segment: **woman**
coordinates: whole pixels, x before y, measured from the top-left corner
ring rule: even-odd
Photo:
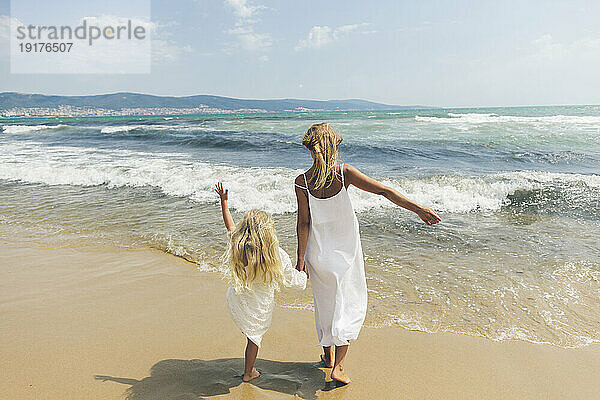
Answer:
[[[321,357],[326,366],[332,367],[331,378],[344,384],[350,383],[350,379],[344,372],[343,365],[350,341],[357,338],[366,314],[367,304],[367,291],[358,222],[348,195],[347,189],[351,184],[362,190],[383,196],[395,204],[414,212],[428,225],[436,224],[441,220],[433,210],[419,205],[409,200],[396,191],[363,174],[351,165],[338,165],[338,146],[343,138],[326,123],[312,125],[304,135],[302,143],[311,153],[313,164],[310,169],[296,178],[295,182],[298,207],[297,226],[298,247],[296,269],[307,272],[311,282],[315,306],[315,319],[319,345],[323,347],[324,353]]]

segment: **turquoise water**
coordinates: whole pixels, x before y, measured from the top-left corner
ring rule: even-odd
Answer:
[[[413,215],[376,196],[350,189],[351,197],[360,221],[370,298],[367,324],[374,326],[390,325],[426,331],[449,331],[483,336],[496,340],[515,338],[573,348],[600,339],[600,175],[600,106],[440,109],[406,111],[283,113],[227,115],[30,119],[0,120],[0,224],[3,234],[64,243],[100,242],[126,246],[150,246],[185,257],[203,269],[216,271],[225,240],[213,184],[222,179],[231,189],[231,204],[236,218],[249,208],[262,208],[274,215],[282,245],[295,255],[295,218],[294,177],[310,166],[310,156],[300,143],[303,132],[314,122],[329,121],[345,136],[340,149],[342,159],[398,190],[410,198],[437,210],[444,222],[428,228]],[[283,306],[310,307],[310,292],[298,298],[281,297]]]

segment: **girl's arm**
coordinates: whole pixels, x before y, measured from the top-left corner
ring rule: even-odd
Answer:
[[[345,181],[348,186],[352,184],[358,188],[368,192],[383,196],[395,204],[401,207],[414,212],[428,225],[434,225],[442,220],[432,209],[420,205],[408,199],[395,190],[364,174],[354,167],[348,164],[344,164]]]
[[[298,208],[297,219],[297,225],[296,229],[297,233],[297,260],[296,269],[304,272],[309,275],[308,271],[306,267],[304,257],[307,245],[310,222],[310,213],[307,194],[305,190],[295,185],[295,190]],[[296,180],[296,184],[302,185],[303,181],[299,175]]]
[[[224,189],[222,182],[218,182],[215,186],[215,191],[220,197],[220,201],[223,219],[226,229],[230,231],[234,230],[235,226],[233,219],[229,211],[227,202],[228,200],[228,189]]]

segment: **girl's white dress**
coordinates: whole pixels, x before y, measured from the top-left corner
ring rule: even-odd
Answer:
[[[305,259],[309,272],[314,299],[316,328],[320,346],[343,345],[357,338],[365,318],[367,307],[367,292],[362,249],[359,232],[359,225],[344,182],[343,164],[340,168],[342,188],[336,195],[323,199],[314,197],[306,187],[298,186],[307,190],[311,220]],[[307,181],[304,174],[305,186]]]
[[[267,331],[271,324],[273,311],[275,302],[274,297],[275,286],[258,282],[252,284],[252,290],[245,288],[239,288],[229,287],[227,291],[226,298],[228,309],[232,319],[241,331],[254,343],[260,347],[262,338]],[[279,252],[282,266],[283,284],[285,286],[305,289],[307,281],[306,274],[293,268],[289,255],[280,247]]]

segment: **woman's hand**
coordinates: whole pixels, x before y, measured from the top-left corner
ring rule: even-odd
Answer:
[[[435,211],[430,208],[426,207],[421,207],[420,209],[416,211],[417,214],[420,218],[422,220],[427,224],[431,226],[441,221],[441,219],[435,212]]]
[[[220,197],[221,201],[227,201],[228,199],[228,189],[224,189],[223,184],[222,182],[218,182],[215,186],[215,191]]]
[[[305,272],[307,276],[308,279],[309,277],[309,273],[306,265],[304,260],[299,259],[297,260],[296,269],[299,271]]]

